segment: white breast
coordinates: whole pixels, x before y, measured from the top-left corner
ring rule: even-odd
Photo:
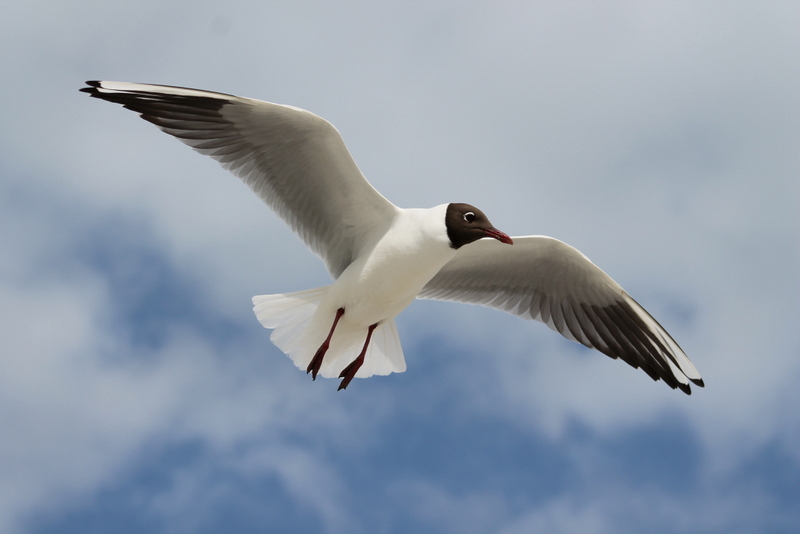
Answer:
[[[348,267],[330,288],[323,303],[326,309],[345,308],[345,319],[352,323],[365,327],[380,321],[393,318],[411,303],[425,284],[456,254],[450,244],[445,225],[446,204],[429,209],[413,209],[401,210],[384,236]]]

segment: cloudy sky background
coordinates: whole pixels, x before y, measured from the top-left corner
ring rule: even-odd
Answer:
[[[797,532],[800,528],[800,215],[800,9],[796,2],[499,2],[26,2],[11,0],[0,18],[0,251],[0,531],[15,533],[210,533],[214,532],[449,533]],[[623,364],[564,340],[542,325],[478,307],[421,301],[398,318],[408,365],[407,373],[356,381],[343,393],[331,379],[314,382],[276,350],[250,310],[250,296],[311,288],[329,281],[322,263],[237,179],[127,111],[77,92],[85,79],[136,81],[203,88],[300,106],[335,123],[365,175],[388,198],[402,207],[426,207],[450,201],[474,202],[509,234],[551,234],[579,248],[620,283],[672,333],[702,373],[708,386],[688,397]]]

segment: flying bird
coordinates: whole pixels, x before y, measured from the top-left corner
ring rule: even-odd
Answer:
[[[400,209],[381,195],[363,176],[334,126],[320,117],[299,108],[225,94],[185,88],[122,82],[90,81],[81,90],[93,97],[122,105],[199,152],[217,160],[225,168],[240,178],[297,233],[307,246],[323,260],[334,281],[328,286],[297,292],[253,297],[254,311],[262,326],[272,330],[271,341],[312,377],[341,377],[340,389],[346,388],[353,378],[404,372],[406,365],[394,318],[416,298],[445,300],[484,305],[541,322],[567,338],[640,368],[652,378],[691,394],[690,382],[702,387],[704,382],[686,354],[658,322],[615,282],[578,250],[554,238],[543,236],[510,237],[493,226],[482,210],[465,203],[449,203],[426,209]]]

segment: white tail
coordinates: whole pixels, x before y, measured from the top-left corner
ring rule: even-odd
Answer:
[[[255,316],[265,328],[273,329],[270,339],[280,349],[289,356],[298,368],[305,371],[317,349],[326,336],[334,317],[332,312],[329,317],[314,317],[327,286],[292,293],[254,296],[253,300]],[[404,372],[407,368],[394,319],[389,319],[380,323],[374,332],[363,364],[355,376],[359,378],[365,378],[374,375],[387,375],[393,372]],[[319,373],[325,378],[336,378],[346,366],[354,360],[360,351],[367,334],[367,328],[354,328],[343,320],[337,327]]]

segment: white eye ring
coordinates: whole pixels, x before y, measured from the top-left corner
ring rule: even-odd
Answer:
[[[466,212],[463,216],[463,218],[466,222],[471,223],[474,221],[476,217],[474,213],[470,211],[471,212]]]

